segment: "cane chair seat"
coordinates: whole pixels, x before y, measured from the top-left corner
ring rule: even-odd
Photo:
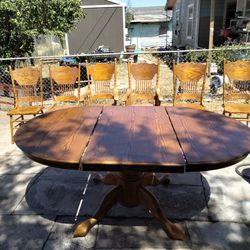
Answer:
[[[239,60],[234,62],[231,62],[224,60],[224,65],[223,88],[223,114],[231,116],[237,120],[244,121],[248,124],[250,120],[250,102],[249,104],[250,98],[250,61],[243,61]]]
[[[206,77],[207,69],[207,63],[196,63],[190,62],[177,64],[173,60],[173,106],[180,106],[193,108],[202,110],[206,109],[203,103],[203,99],[205,88]]]
[[[50,80],[52,96],[54,103],[50,108],[49,111],[55,110],[58,109],[66,108],[69,106],[78,105],[79,103],[80,91],[80,70],[78,67],[60,66],[50,66],[49,68]]]
[[[95,63],[91,64],[86,61],[86,67],[88,83],[86,94],[83,96],[81,96],[81,101],[86,100],[87,104],[91,104],[97,101],[102,100],[106,100],[110,99],[113,100],[113,104],[116,105],[118,100],[117,77],[117,62],[115,59],[113,63]]]
[[[14,69],[10,66],[9,68],[14,92],[15,103],[15,107],[6,114],[9,115],[10,119],[11,143],[14,143],[14,130],[25,122],[31,118],[23,117],[27,115],[31,115],[35,116],[39,114],[43,114],[43,98],[42,75],[42,67],[27,67]],[[14,116],[19,116],[15,118]]]
[[[158,59],[157,64],[153,63],[136,63],[128,62],[128,74],[129,84],[126,95],[124,99],[126,105],[132,105],[139,101],[154,101],[156,106],[160,105],[163,98],[161,94],[159,82],[159,76],[160,64]]]

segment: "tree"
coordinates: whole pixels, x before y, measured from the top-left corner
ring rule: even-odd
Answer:
[[[130,26],[131,20],[133,20],[133,15],[131,7],[131,2],[129,1],[131,0],[127,1],[127,6],[125,16],[125,22],[126,28],[129,28]]]
[[[84,16],[83,11],[81,8],[81,0],[0,0],[0,57],[21,57],[27,55],[31,55],[34,50],[34,38],[40,35],[52,34],[58,36],[61,40],[65,33],[69,32],[79,20]]]

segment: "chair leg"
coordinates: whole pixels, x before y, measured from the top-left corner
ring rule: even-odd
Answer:
[[[155,97],[155,106],[160,106],[161,104],[161,100],[160,102],[159,98],[157,94]]]
[[[14,116],[10,115],[10,127],[11,139],[11,143],[14,144],[14,132],[13,121],[13,117]]]
[[[125,103],[126,106],[132,105],[132,97],[130,96],[128,96]]]
[[[21,122],[19,123],[20,125],[24,124],[24,115],[19,116],[21,117]]]

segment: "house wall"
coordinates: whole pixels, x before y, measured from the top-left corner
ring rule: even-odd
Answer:
[[[173,28],[172,30],[173,25],[173,21],[171,17],[170,21],[167,22],[167,30],[166,45],[168,46],[172,46]]]
[[[200,12],[199,31],[198,42],[198,46],[201,47],[207,48],[209,44],[209,37],[210,17],[210,0],[199,0],[201,1],[200,6]],[[219,1],[215,1],[215,14],[214,35],[214,44],[216,45],[220,43],[221,39],[222,39],[220,35],[222,27],[223,27],[223,22],[224,8],[225,2],[226,1],[223,0]]]
[[[72,32],[68,34],[69,53],[72,54],[87,53],[91,52],[100,45],[104,45],[109,47],[115,52],[119,52],[124,50],[123,17],[123,7],[111,8],[106,8],[84,9],[85,18],[80,21]],[[84,5],[109,5],[113,3],[103,0],[84,0]]]
[[[196,30],[197,21],[199,21],[196,19],[198,12],[198,4],[197,0],[188,0],[184,1],[180,0],[177,0],[176,4],[173,10],[173,45],[177,47],[195,47],[196,34],[195,30]],[[187,38],[187,13],[188,5],[190,5],[191,4],[195,5],[194,6],[194,10],[193,29],[193,33],[191,38]],[[180,14],[179,13],[180,20],[179,24],[177,24],[176,17],[176,10],[178,10],[179,8]]]
[[[166,31],[162,34],[159,33],[160,29],[161,23],[131,23],[130,30],[129,35],[130,33],[130,43],[132,44],[136,44],[137,48],[152,47],[164,47],[166,46],[167,34],[167,29],[164,30]],[[171,39],[171,37],[168,38]]]
[[[210,0],[177,0],[176,4],[173,10],[173,45],[177,47],[189,47],[193,48],[198,47],[202,47],[207,48],[209,43],[209,35],[210,13]],[[223,20],[224,8],[225,0],[221,0],[219,1],[215,1],[215,16],[214,39],[214,43],[215,45],[219,43],[221,39],[219,35],[221,30],[223,26]],[[193,34],[191,39],[187,39],[187,11],[188,5],[194,3],[194,11]],[[180,24],[178,27],[176,20],[176,11],[178,8],[180,11]],[[195,31],[197,26],[197,32]],[[197,44],[195,43],[197,38]]]

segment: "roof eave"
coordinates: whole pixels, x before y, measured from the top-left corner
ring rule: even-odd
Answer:
[[[173,9],[175,5],[177,0],[167,0],[165,7],[165,10],[172,10]]]
[[[131,23],[156,23],[167,22],[166,18],[165,20],[132,20]]]

